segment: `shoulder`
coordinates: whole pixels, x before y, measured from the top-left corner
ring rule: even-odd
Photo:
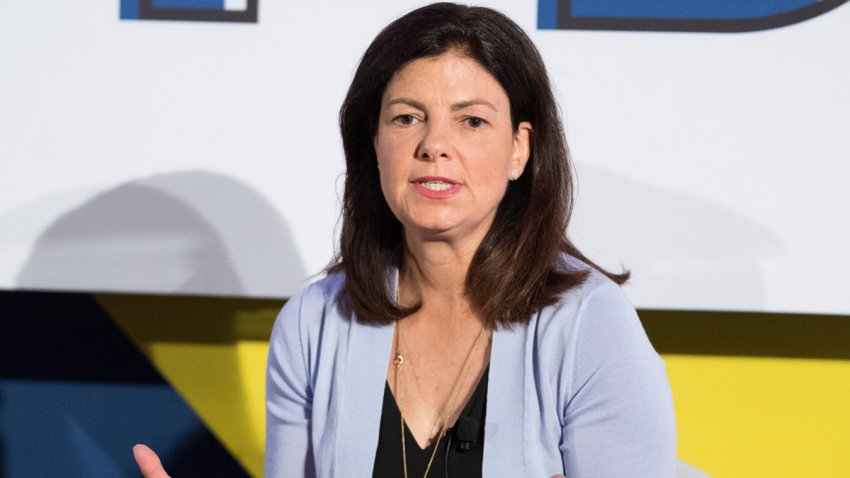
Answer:
[[[333,347],[341,329],[347,326],[348,322],[339,305],[344,278],[343,274],[332,274],[309,285],[288,300],[276,318],[270,339],[267,372],[269,390],[266,395],[273,396],[272,390],[285,390],[284,384],[298,384],[298,391],[310,389],[320,350],[326,346]],[[284,381],[281,377],[287,377]]]
[[[308,285],[288,301],[310,306],[329,305],[338,303],[340,294],[343,288],[345,277],[343,272],[328,275]]]
[[[282,316],[294,313],[302,314],[306,313],[307,316],[314,316],[316,312],[322,313],[332,308],[338,308],[340,304],[340,295],[342,291],[345,278],[343,273],[334,273],[316,281],[308,285],[298,293],[290,298],[285,304],[281,313]]]
[[[581,386],[580,382],[589,378],[601,370],[613,369],[620,371],[637,366],[655,372],[662,363],[649,341],[633,305],[621,287],[601,273],[575,258],[565,256],[564,263],[568,268],[588,271],[588,276],[582,284],[563,293],[556,303],[541,310],[537,318],[537,338],[544,361],[557,363],[564,366],[561,371],[571,370],[569,382],[575,387]],[[625,369],[623,364],[632,364]]]
[[[542,309],[538,316],[538,320],[566,329],[575,329],[587,326],[604,326],[614,324],[634,323],[638,320],[634,307],[621,287],[603,274],[585,263],[571,256],[562,255],[560,267],[575,272],[586,272],[587,276],[581,284],[560,294],[557,301],[553,304]]]
[[[326,327],[342,321],[346,316],[341,305],[340,297],[344,282],[344,273],[334,273],[308,285],[302,290],[287,301],[280,312],[275,322],[272,335],[272,347],[277,342],[290,342],[296,340],[303,343],[317,338]]]

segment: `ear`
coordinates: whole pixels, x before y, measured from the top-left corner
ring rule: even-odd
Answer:
[[[516,179],[521,176],[530,157],[531,139],[533,131],[531,123],[525,121],[520,123],[514,133],[513,146],[513,153],[510,166],[509,177]]]

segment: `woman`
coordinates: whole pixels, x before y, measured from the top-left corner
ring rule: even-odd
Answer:
[[[633,309],[618,287],[627,276],[607,273],[586,259],[565,237],[572,202],[570,164],[557,109],[540,55],[522,30],[505,16],[486,8],[436,4],[413,11],[384,28],[366,51],[341,110],[340,121],[347,166],[340,251],[327,276],[288,301],[274,327],[268,364],[266,476],[469,476],[666,477],[674,475],[675,437],[672,403],[661,361],[649,343]]]

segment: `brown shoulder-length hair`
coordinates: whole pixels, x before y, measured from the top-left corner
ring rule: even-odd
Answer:
[[[401,224],[390,211],[381,191],[373,140],[377,132],[382,96],[394,73],[414,59],[437,56],[451,50],[460,51],[478,62],[496,78],[509,97],[511,120],[515,130],[523,120],[532,123],[531,155],[522,177],[510,183],[490,229],[476,251],[466,277],[466,296],[491,327],[527,323],[535,312],[556,301],[560,293],[582,284],[589,270],[570,268],[562,261],[563,252],[586,262],[620,284],[628,278],[628,274],[609,274],[585,258],[565,236],[572,208],[572,167],[555,99],[539,52],[521,28],[503,14],[487,8],[439,2],[413,11],[392,22],[375,38],[363,56],[341,108],[339,119],[347,166],[342,212],[342,224],[339,251],[327,271],[345,273],[343,298],[361,322],[386,324],[415,312],[420,307],[399,308],[387,283],[388,269],[401,266],[404,237]]]

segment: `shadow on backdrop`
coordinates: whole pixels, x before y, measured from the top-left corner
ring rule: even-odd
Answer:
[[[18,275],[17,284],[19,288],[224,295],[241,295],[281,297],[300,289],[307,274],[285,221],[266,199],[246,185],[226,176],[201,171],[157,175],[126,183],[98,195],[60,217],[39,236],[27,260]]]
[[[736,211],[683,192],[655,187],[600,168],[580,164],[577,207],[573,230],[592,231],[593,241],[577,241],[592,259],[596,250],[614,257],[628,258],[624,264],[633,271],[631,286],[640,303],[668,309],[706,309],[760,310],[765,306],[765,282],[762,264],[767,258],[780,254],[783,246],[777,234]],[[675,223],[669,218],[684,218]]]

